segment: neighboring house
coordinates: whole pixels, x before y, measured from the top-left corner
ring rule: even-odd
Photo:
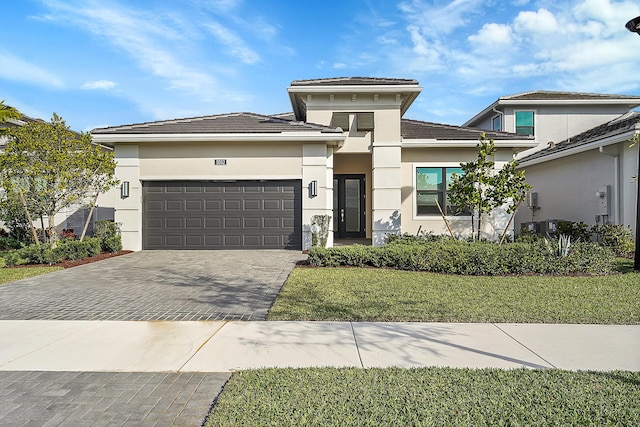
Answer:
[[[311,244],[311,220],[314,215],[328,215],[333,219],[328,244],[339,238],[368,238],[375,245],[383,244],[388,233],[431,231],[439,235],[447,230],[435,204],[437,199],[446,212],[446,188],[452,172],[460,171],[460,163],[477,159],[476,149],[482,130],[402,119],[422,89],[416,80],[351,77],[293,81],[288,91],[294,113],[271,116],[249,113],[236,113],[126,125],[96,129],[92,133],[95,142],[114,146],[118,166],[116,174],[123,183],[121,197],[116,200],[115,220],[121,224],[124,248],[129,249],[209,249],[276,248],[307,249]],[[489,131],[487,135],[499,149],[495,157],[497,167],[501,167],[518,152],[536,146],[533,137],[504,132]],[[485,236],[493,238],[505,229],[508,219],[504,212],[496,212],[485,220]],[[469,235],[471,219],[447,213],[456,233]]]
[[[59,232],[65,229],[72,229],[77,236],[80,236],[90,210],[88,207],[79,205],[69,207],[62,210],[56,215],[56,226]],[[99,196],[96,207],[91,218],[88,229],[88,234],[91,235],[96,221],[103,220],[114,220],[114,206],[116,195],[120,192],[116,188]],[[0,123],[0,128],[23,126],[29,122],[44,121],[40,119],[36,119],[23,115],[20,120],[10,119],[4,123]],[[45,216],[42,222],[38,219],[34,219],[35,226],[39,228],[48,226],[48,220]],[[4,150],[6,143],[6,137],[0,135],[0,153]],[[112,150],[112,147],[106,146],[102,146],[106,150]],[[3,225],[0,220],[0,227]]]
[[[640,106],[640,96],[535,91],[500,98],[464,125],[488,129],[500,129],[536,136],[537,147],[518,154],[521,169],[525,170],[527,182],[532,185],[534,197],[529,200],[529,206],[522,206],[516,216],[516,231],[523,227],[542,232],[553,231],[557,220],[582,221],[588,224],[625,224],[635,229],[637,182],[632,179],[638,172],[638,147],[630,148],[629,138],[640,131],[640,113],[629,111]]]

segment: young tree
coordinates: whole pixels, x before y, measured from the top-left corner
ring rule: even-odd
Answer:
[[[531,188],[525,181],[524,171],[517,171],[517,161],[513,159],[497,172],[495,168],[495,163],[492,159],[497,150],[493,140],[487,140],[484,132],[477,147],[477,161],[461,163],[461,167],[464,172],[460,175],[454,173],[452,183],[447,192],[450,204],[462,211],[471,211],[472,234],[474,238],[480,239],[483,215],[490,213],[495,208],[504,207],[508,213],[513,213],[524,198],[527,190]],[[477,238],[474,219],[477,215]]]
[[[10,119],[17,119],[21,118],[20,112],[15,108],[8,105],[4,104],[4,100],[0,100],[0,123],[6,122]]]
[[[62,118],[54,113],[51,123],[39,122],[31,122],[19,127],[8,129],[5,135],[8,139],[5,151],[0,154],[0,187],[18,195],[32,225],[31,213],[42,213],[48,217],[48,225],[51,243],[55,246],[57,238],[55,226],[55,215],[63,209],[70,206],[84,203],[98,191],[105,191],[118,182],[114,179],[115,163],[113,152],[104,150],[99,146],[92,144],[90,134],[72,132]],[[31,230],[36,240],[35,230]]]

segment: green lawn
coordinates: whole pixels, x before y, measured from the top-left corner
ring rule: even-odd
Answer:
[[[462,276],[368,268],[295,268],[277,298],[268,316],[268,320],[396,321],[465,322],[577,323],[618,324],[640,324],[640,273],[630,272],[607,276],[562,277],[554,276]]]
[[[35,276],[48,273],[62,269],[61,267],[27,267],[23,268],[0,268],[0,284],[6,283]]]
[[[314,368],[310,369],[268,369],[235,372],[216,402],[205,425],[210,426],[407,426],[436,425],[449,426],[538,425],[640,425],[640,372],[573,372],[557,370],[510,370],[488,369],[479,370],[436,368],[399,369]]]

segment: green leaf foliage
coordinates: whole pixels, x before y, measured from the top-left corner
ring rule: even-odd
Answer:
[[[42,215],[49,217],[49,229],[55,229],[54,217],[61,210],[75,204],[86,204],[89,199],[97,193],[106,191],[118,182],[114,177],[115,163],[113,152],[91,142],[91,134],[74,132],[66,124],[63,119],[54,113],[51,123],[40,121],[30,122],[25,125],[8,129],[6,133],[7,141],[5,151],[0,154],[0,187],[11,193],[24,195],[28,211],[35,217]],[[54,238],[58,233],[50,233]]]
[[[608,248],[589,242],[580,242],[573,244],[565,256],[559,257],[555,251],[550,251],[544,241],[535,241],[528,243],[513,243],[498,245],[486,242],[468,242],[449,239],[443,239],[434,241],[418,241],[407,243],[393,243],[378,247],[359,245],[328,248],[315,247],[309,250],[308,263],[315,266],[352,266],[356,267],[369,266],[465,275],[553,274],[557,275],[574,274],[606,274],[611,273],[614,259],[612,253]]]
[[[519,204],[524,198],[526,193],[531,187],[525,181],[524,171],[517,171],[518,163],[514,158],[497,171],[495,163],[492,159],[497,150],[493,140],[487,140],[484,132],[477,147],[477,160],[460,164],[463,171],[462,175],[454,174],[451,185],[447,192],[450,204],[460,211],[467,211],[474,212],[478,216],[477,233],[478,240],[480,239],[481,223],[482,216],[489,213],[495,208],[504,207],[508,213],[514,212]],[[472,230],[477,229],[472,216]]]

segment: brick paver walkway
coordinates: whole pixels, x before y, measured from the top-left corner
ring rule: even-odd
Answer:
[[[204,320],[265,320],[267,312],[286,278],[297,261],[306,257],[297,251],[143,251],[8,284],[0,285],[0,320],[181,320],[185,321]]]
[[[229,373],[150,373],[76,372],[0,372],[0,425],[5,426],[195,426],[201,426],[214,400],[229,377]]]

